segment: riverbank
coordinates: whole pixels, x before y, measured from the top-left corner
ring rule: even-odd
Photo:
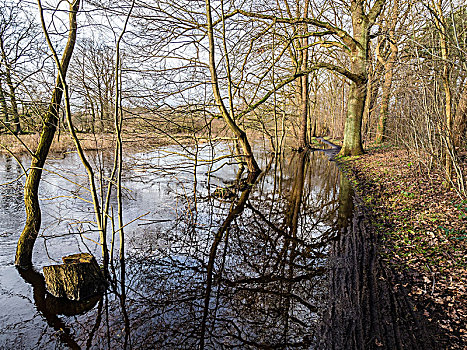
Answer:
[[[415,302],[415,307],[431,322],[442,328],[446,333],[449,349],[465,349],[467,342],[467,299],[466,294],[467,272],[467,202],[461,200],[454,190],[444,188],[442,174],[417,167],[406,151],[391,147],[369,148],[364,156],[339,158],[339,161],[355,186],[357,193],[378,219],[374,223],[382,242],[384,258],[402,278],[402,282]]]
[[[154,133],[147,132],[145,133],[139,133],[125,134],[124,143],[125,149],[131,152],[135,152],[142,149],[146,150],[175,143],[177,139],[183,140],[189,136],[179,135],[172,137]],[[0,154],[11,154],[20,155],[29,153],[28,149],[34,152],[39,142],[39,132],[32,134],[27,134],[16,136],[8,134],[0,135]],[[77,135],[81,142],[83,149],[87,151],[94,151],[98,150],[105,151],[114,151],[116,140],[116,135],[112,133],[78,133]],[[55,135],[54,141],[51,146],[50,151],[53,154],[60,154],[72,152],[76,150],[74,143],[69,133],[62,132]]]

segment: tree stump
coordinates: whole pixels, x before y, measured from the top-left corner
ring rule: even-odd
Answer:
[[[56,297],[62,297],[71,300],[84,300],[104,292],[107,287],[107,283],[99,266],[93,255],[86,253],[73,254],[75,255],[66,256],[62,258],[64,264],[47,266],[42,267],[46,284],[48,291]]]

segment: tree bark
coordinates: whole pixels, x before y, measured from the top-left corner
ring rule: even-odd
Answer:
[[[381,12],[385,1],[383,0],[377,0],[367,14],[365,13],[363,0],[351,0],[351,9],[353,33],[353,38],[356,43],[352,45],[350,54],[351,66],[352,82],[349,93],[349,99],[347,109],[347,115],[345,123],[343,146],[339,154],[342,156],[354,156],[363,154],[362,137],[362,121],[367,91],[368,72],[367,68],[369,39],[369,32],[375,21]]]
[[[0,78],[0,102],[1,118],[4,124],[7,125],[8,125],[9,120],[8,113],[8,107],[6,102],[5,95],[2,84],[2,80]],[[0,129],[3,129],[3,126],[1,126]]]
[[[59,265],[44,266],[43,269],[45,281],[47,288],[51,294],[58,298],[65,298],[78,301],[85,300],[100,294],[104,292],[107,287],[107,283],[101,270],[94,256],[88,253],[80,253],[61,258],[64,263]]]
[[[382,68],[381,64],[377,61],[375,70],[369,74],[367,85],[367,93],[366,97],[364,110],[362,118],[363,138],[369,137],[368,134],[370,131],[372,115],[374,110],[378,95],[381,83],[381,79],[379,77]]]
[[[376,136],[376,143],[380,144],[384,142],[386,137],[386,127],[389,109],[389,103],[391,94],[393,77],[393,68],[398,55],[398,48],[396,44],[395,28],[396,26],[399,14],[399,2],[396,0],[392,9],[391,21],[388,38],[385,40],[389,43],[390,52],[388,57],[385,61],[378,51],[378,59],[384,67],[385,71],[384,80],[382,87],[382,92],[380,112]]]
[[[347,115],[344,132],[344,141],[343,146],[340,152],[340,155],[347,156],[352,156],[364,154],[362,143],[361,132],[363,111],[364,109],[367,90],[366,82],[358,83],[352,82],[349,93],[349,98],[348,102]]]
[[[358,78],[354,79],[350,87],[347,109],[347,113],[344,130],[344,135],[343,146],[339,154],[342,156],[353,156],[363,154],[363,150],[361,132],[362,121],[367,89],[368,73],[366,64],[368,57],[368,37],[369,31],[368,20],[365,15],[362,1],[352,1],[351,7],[352,17],[353,35],[358,44],[353,47],[351,53],[351,72],[355,74]]]
[[[240,128],[233,117],[233,111],[229,112],[225,106],[220,92],[216,67],[215,56],[214,33],[211,10],[210,0],[206,0],[207,31],[209,44],[209,66],[211,77],[211,83],[215,100],[224,121],[237,138],[240,145],[243,151],[243,156],[247,165],[249,172],[254,173],[259,173],[260,169],[255,159],[245,131]]]
[[[453,129],[454,141],[456,147],[461,147],[465,141],[465,139],[467,128],[467,81],[463,88],[461,96],[457,105],[456,112],[454,120],[454,125]]]
[[[388,116],[389,106],[389,102],[391,93],[393,74],[393,63],[388,63],[386,67],[386,72],[384,77],[384,81],[382,87],[382,92],[380,112],[377,128],[376,137],[376,143],[380,144],[384,142],[386,138],[386,128]]]
[[[29,172],[24,187],[24,200],[26,212],[26,223],[18,241],[15,262],[16,265],[22,268],[28,268],[32,266],[32,254],[34,245],[41,226],[41,212],[38,197],[38,191],[42,173],[43,167],[47,158],[57,127],[59,115],[59,109],[63,94],[63,89],[59,72],[48,109],[43,119],[43,125],[38,145],[30,166]],[[76,0],[74,3],[70,3],[69,16],[70,29],[69,30],[68,40],[61,60],[62,76],[64,80],[71,59],[76,40],[77,28],[77,23],[76,19],[79,8],[80,0]]]
[[[385,71],[384,80],[382,85],[382,89],[381,104],[379,118],[377,127],[376,138],[376,143],[380,144],[384,142],[386,137],[386,128],[389,109],[389,104],[392,86],[393,76],[393,71],[394,63],[397,57],[398,51],[397,47],[394,43],[390,43],[391,51],[388,58],[385,62],[382,57],[378,57],[381,61],[384,67]]]

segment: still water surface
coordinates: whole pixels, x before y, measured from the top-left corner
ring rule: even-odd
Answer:
[[[174,146],[132,155],[125,160],[126,167],[124,180],[125,262],[123,267],[118,259],[118,237],[116,237],[111,286],[103,298],[72,304],[53,298],[46,292],[41,274],[33,271],[19,273],[13,265],[16,242],[24,224],[22,189],[21,167],[5,155],[0,158],[0,183],[6,183],[0,189],[0,348],[31,349],[92,348],[99,349],[258,349],[279,349],[340,348],[349,339],[358,309],[366,298],[357,292],[354,304],[346,291],[348,285],[358,290],[369,290],[358,275],[359,262],[353,261],[353,249],[364,251],[353,243],[352,235],[342,238],[352,209],[352,193],[326,152],[290,154],[278,159],[261,150],[257,151],[263,173],[257,179],[240,171],[232,158],[227,144],[188,150],[191,157],[183,156],[187,151]],[[82,251],[101,257],[86,185],[87,177],[75,153],[48,161],[40,191],[43,218],[42,231],[36,243],[33,259],[38,272],[43,266],[59,262],[62,256]],[[364,341],[379,344],[384,340],[368,333],[364,328],[358,335]],[[94,155],[94,164],[102,169],[105,177],[108,159]]]
[[[124,348],[221,348],[310,346],[319,317],[326,285],[325,270],[328,241],[335,236],[338,189],[338,171],[325,155],[316,152],[306,155],[290,154],[279,160],[264,152],[259,152],[262,169],[268,170],[257,179],[247,178],[229,156],[228,147],[221,146],[197,149],[197,161],[180,155],[183,151],[174,146],[150,152],[136,154],[126,159],[124,215],[125,222],[133,222],[126,227],[126,280],[122,290],[120,264],[115,260],[115,282],[105,297],[90,310],[80,315],[62,315],[67,312],[49,303],[39,275],[21,277],[13,265],[16,241],[23,227],[25,214],[22,205],[22,179],[16,180],[22,171],[12,158],[3,156],[0,163],[0,183],[12,182],[0,187],[0,322],[2,326],[0,346],[4,348]],[[76,155],[70,154],[62,158],[49,160],[40,191],[43,218],[42,231],[36,245],[33,259],[37,270],[59,261],[62,256],[81,251],[89,251],[100,257],[91,206],[85,201],[90,198],[85,188],[87,179]],[[104,168],[107,160],[96,156],[94,162]]]

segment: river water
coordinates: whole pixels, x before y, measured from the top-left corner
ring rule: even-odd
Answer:
[[[361,226],[364,219],[354,215],[353,194],[347,181],[340,175],[335,163],[329,161],[329,152],[289,153],[277,159],[259,147],[256,152],[263,173],[256,179],[240,171],[226,144],[184,149],[172,146],[135,154],[125,158],[124,187],[125,254],[124,266],[118,259],[118,235],[114,240],[114,255],[111,286],[103,297],[80,303],[72,303],[51,297],[46,291],[41,274],[42,267],[60,262],[62,256],[82,251],[101,257],[89,193],[86,189],[87,178],[76,154],[71,153],[48,161],[41,186],[42,230],[36,243],[33,259],[35,270],[19,273],[13,265],[16,243],[24,224],[21,167],[11,158],[2,155],[0,161],[0,229],[0,349],[59,349],[63,348],[120,349],[296,349],[419,348],[399,345],[420,343],[429,349],[434,344],[417,341],[418,329],[409,322],[392,322],[392,294],[385,296],[386,287],[380,287],[381,273],[371,237]],[[94,154],[93,163],[106,179],[110,167],[108,158]],[[400,327],[409,327],[411,334],[407,339],[394,333]],[[379,296],[389,302],[378,307],[365,307],[378,301]],[[399,302],[402,315],[410,305]]]

